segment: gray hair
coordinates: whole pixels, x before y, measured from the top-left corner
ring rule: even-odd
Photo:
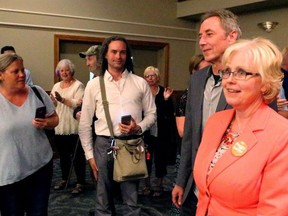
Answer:
[[[235,31],[238,33],[237,39],[239,39],[240,38],[242,34],[239,23],[238,18],[235,14],[228,10],[222,9],[218,9],[220,10],[213,10],[209,11],[202,16],[201,19],[200,24],[201,24],[207,19],[211,17],[218,17],[226,33],[227,36],[230,32]]]
[[[72,75],[73,76],[75,72],[75,66],[72,62],[71,60],[67,59],[63,59],[59,61],[56,67],[56,74],[58,74],[61,68],[64,66],[68,65],[69,68]]]

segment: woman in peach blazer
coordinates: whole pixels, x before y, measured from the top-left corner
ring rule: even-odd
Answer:
[[[281,54],[275,45],[267,39],[256,38],[252,40],[242,40],[230,46],[225,52],[222,59],[223,70],[219,71],[222,81],[223,90],[227,101],[234,109],[215,113],[207,122],[203,135],[202,141],[197,154],[194,169],[195,182],[199,191],[197,210],[196,216],[226,216],[255,215],[288,216],[288,121],[266,105],[277,97],[281,83],[282,74],[280,68],[282,58]]]

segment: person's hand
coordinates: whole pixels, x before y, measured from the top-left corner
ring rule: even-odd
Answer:
[[[81,113],[81,111],[80,111],[76,113],[76,120],[79,121],[80,121]]]
[[[63,103],[64,99],[56,90],[55,92],[55,96],[56,100],[62,103]]]
[[[140,131],[138,130],[141,130],[141,127],[140,126],[136,124],[135,120],[132,118],[131,117],[130,125],[124,125],[126,124],[119,123],[119,127],[121,134],[125,135],[136,134]]]
[[[178,185],[175,185],[172,191],[172,201],[174,205],[178,208],[180,208],[181,204],[182,206],[182,201],[184,192],[184,188]]]
[[[82,104],[83,100],[81,99],[79,99],[76,104],[78,106],[80,106]]]
[[[88,160],[90,166],[92,170],[94,177],[97,182],[98,178],[98,168],[94,159],[95,158],[92,158]]]
[[[48,123],[48,119],[46,118],[42,119],[44,118],[35,118],[32,120],[32,124],[33,124],[35,128],[40,129],[45,129],[47,127]]]
[[[172,95],[173,91],[174,90],[169,87],[168,87],[164,89],[164,94],[163,92],[164,100],[168,100],[171,95]]]
[[[56,99],[53,94],[50,94],[50,98],[54,104],[55,102],[56,104]]]
[[[286,106],[287,108],[288,105],[288,101],[285,99],[277,98],[277,106],[278,110],[284,110]]]

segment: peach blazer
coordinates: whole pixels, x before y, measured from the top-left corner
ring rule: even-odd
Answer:
[[[194,169],[194,176],[196,184],[199,190],[199,198],[197,208],[197,216],[235,216],[245,215],[254,216],[266,215],[273,216],[288,216],[288,120],[284,118],[267,106],[263,104],[253,116],[251,120],[240,135],[219,160],[207,178],[207,170],[221,141],[223,135],[229,125],[235,114],[235,109],[227,110],[216,113],[209,119],[204,130],[203,137],[196,158]]]

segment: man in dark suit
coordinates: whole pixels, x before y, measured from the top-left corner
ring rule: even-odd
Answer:
[[[222,69],[221,60],[223,54],[227,47],[238,39],[241,35],[241,31],[239,26],[237,17],[234,14],[227,10],[216,10],[205,13],[200,22],[199,41],[199,45],[206,61],[208,61],[212,65],[198,71],[192,75],[189,87],[187,103],[186,107],[184,133],[181,148],[181,159],[175,186],[172,192],[172,200],[175,206],[182,209],[182,215],[195,215],[196,210],[197,198],[196,196],[197,192],[193,178],[193,167],[198,147],[201,141],[201,138],[204,126],[209,116],[217,111],[223,110],[229,108],[222,92],[221,82],[218,70]]]

